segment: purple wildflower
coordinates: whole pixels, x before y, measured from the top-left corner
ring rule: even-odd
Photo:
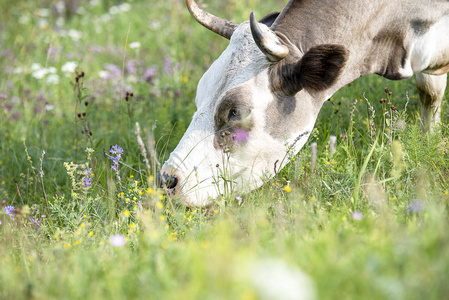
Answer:
[[[112,64],[104,64],[104,68],[108,73],[108,74],[105,79],[107,80],[116,79],[120,79],[122,75],[122,71],[120,67],[116,65]]]
[[[352,218],[355,220],[362,220],[363,218],[363,214],[359,211],[355,211],[354,213],[353,211]]]
[[[142,71],[140,71],[142,64],[142,60],[130,60],[128,61],[127,62],[126,67],[125,69],[126,73],[131,74],[135,74],[139,72],[139,73]]]
[[[407,208],[407,212],[410,213],[414,213],[422,211],[425,207],[423,201],[419,200],[413,200],[413,201]]]
[[[146,69],[144,74],[144,78],[147,83],[153,84],[156,74],[157,68],[153,66]]]
[[[123,149],[119,146],[117,144],[114,146],[112,146],[111,150],[110,148],[110,153],[115,154],[123,154]]]
[[[239,201],[242,201],[242,197],[238,196],[236,196],[235,199]]]
[[[238,143],[246,143],[249,137],[249,133],[245,130],[241,129],[237,129],[239,130],[236,130],[233,136],[233,140],[234,140]]]
[[[6,206],[4,209],[7,215],[9,215],[14,221],[15,214],[14,212],[15,208],[14,206]]]
[[[84,183],[87,189],[88,188],[92,185],[91,184],[92,178],[88,177],[84,177],[83,180]]]
[[[84,170],[86,174],[86,177],[83,178],[83,181],[87,189],[88,188],[92,185],[91,184],[92,178],[90,177],[92,168],[89,168]]]
[[[172,57],[166,56],[164,59],[164,72],[168,75],[174,74],[173,73],[173,62],[171,58]]]
[[[30,218],[31,221],[35,224],[36,224],[36,228],[35,226],[36,231],[38,231],[40,224],[40,222],[39,221],[34,219],[35,218]]]
[[[124,236],[120,234],[117,234],[110,236],[109,240],[110,244],[114,247],[122,247],[126,244],[126,240]]]
[[[112,169],[116,172],[119,182],[120,180],[119,176],[118,178],[119,168],[119,161],[121,158],[121,156],[123,153],[124,152],[122,148],[116,144],[116,145],[111,147],[110,152],[112,154],[117,156],[113,157],[113,156],[109,157],[113,162],[112,166],[111,164],[111,169]]]

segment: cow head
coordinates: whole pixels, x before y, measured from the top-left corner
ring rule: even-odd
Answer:
[[[213,202],[219,195],[232,190],[240,194],[261,186],[266,178],[270,178],[288,162],[289,158],[301,149],[313,128],[318,113],[324,101],[333,93],[330,88],[336,80],[346,61],[347,52],[344,47],[336,45],[321,45],[302,53],[284,34],[273,31],[268,27],[276,15],[269,16],[259,23],[251,13],[250,21],[239,25],[213,16],[202,10],[191,0],[186,0],[190,12],[204,26],[231,40],[229,46],[205,73],[199,82],[195,101],[197,108],[190,125],[178,145],[162,168],[162,175],[169,193],[176,195],[187,205],[205,206]]]

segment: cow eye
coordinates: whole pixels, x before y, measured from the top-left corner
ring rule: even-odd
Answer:
[[[230,121],[239,117],[239,114],[236,108],[232,108],[229,112],[228,119]]]

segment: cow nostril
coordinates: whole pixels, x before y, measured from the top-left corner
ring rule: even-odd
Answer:
[[[178,183],[178,180],[176,176],[168,176],[165,181],[166,186],[168,189],[172,189],[176,187]]]

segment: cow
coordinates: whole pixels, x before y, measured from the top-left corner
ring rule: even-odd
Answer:
[[[449,0],[290,0],[281,12],[271,13],[258,21],[252,12],[249,21],[238,24],[222,19],[203,10],[192,0],[185,1],[192,16],[206,28],[230,40],[228,47],[203,75],[198,84],[195,102],[197,109],[188,128],[178,145],[163,166],[161,172],[168,192],[176,196],[187,206],[208,206],[223,193],[232,192],[240,195],[261,186],[265,180],[272,177],[302,148],[311,132],[323,103],[342,87],[363,76],[375,74],[394,80],[410,78],[416,72],[416,85],[421,99],[421,118],[424,128],[440,122],[440,106],[447,82],[446,74],[449,70]]]

